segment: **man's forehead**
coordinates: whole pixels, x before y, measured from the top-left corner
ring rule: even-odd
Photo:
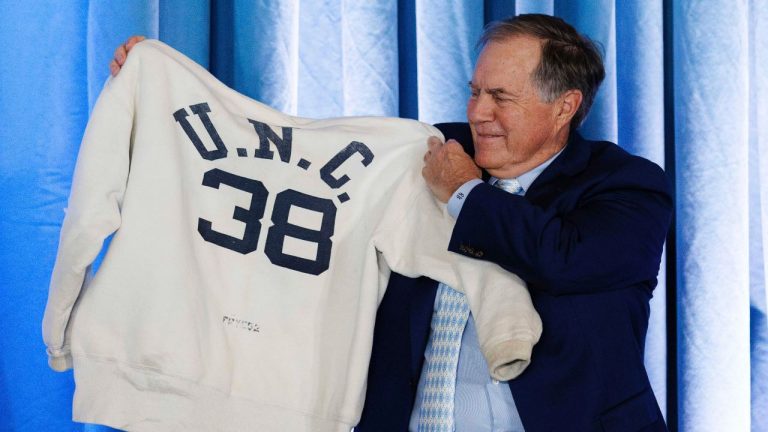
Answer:
[[[518,36],[500,41],[490,41],[483,49],[476,64],[470,84],[484,90],[497,89],[510,90],[519,86],[521,82],[529,81],[540,61],[540,49],[539,40],[531,37]]]
[[[491,41],[484,46],[478,58],[478,64],[483,63],[498,64],[499,66],[519,64],[525,63],[530,65],[534,65],[538,64],[541,54],[543,40],[536,38],[522,35],[510,37],[504,39]]]
[[[499,67],[495,68],[476,68],[471,80],[467,83],[472,90],[481,90],[488,93],[501,93],[514,94],[521,90],[521,86],[527,86],[531,80],[531,72],[519,67]]]

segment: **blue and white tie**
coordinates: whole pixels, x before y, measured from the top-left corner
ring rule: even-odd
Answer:
[[[425,379],[418,425],[418,432],[454,432],[454,399],[458,360],[463,332],[470,312],[465,295],[440,282],[437,294],[437,301],[431,323],[431,336],[425,355]],[[499,179],[492,185],[513,194],[522,195],[524,191],[517,179]]]
[[[501,189],[509,193],[517,195],[523,195],[524,191],[518,180],[514,178],[510,179],[497,179],[493,186]]]
[[[469,315],[469,309],[465,295],[442,283],[438,287],[438,298],[431,324],[432,333],[429,344],[425,353],[425,370],[426,376],[423,391],[423,399],[419,416],[418,432],[452,432],[454,428],[454,396],[456,377],[456,370],[463,331]]]

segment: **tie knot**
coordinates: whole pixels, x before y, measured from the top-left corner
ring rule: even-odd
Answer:
[[[498,179],[494,184],[494,186],[503,190],[509,193],[517,195],[523,195],[524,191],[518,180],[513,178],[514,179]]]

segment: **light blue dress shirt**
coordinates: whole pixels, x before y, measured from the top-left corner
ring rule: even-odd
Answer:
[[[468,431],[475,432],[525,432],[507,382],[500,382],[492,379],[486,362],[481,352],[474,320],[470,313],[462,338],[457,369],[457,378],[454,399],[454,415],[455,431],[460,432]],[[454,218],[458,217],[465,199],[474,187],[483,182],[478,178],[464,184],[454,193],[448,204],[448,211]],[[418,385],[416,398],[409,425],[410,432],[418,432],[418,424],[421,406],[423,401],[423,389],[426,374],[422,371]],[[562,150],[532,170],[518,177],[518,181],[525,192],[546,167],[562,152]],[[494,184],[497,179],[492,177],[488,183]]]

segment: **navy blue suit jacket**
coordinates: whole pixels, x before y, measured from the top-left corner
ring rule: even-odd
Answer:
[[[509,384],[526,431],[663,431],[667,430],[644,368],[643,357],[649,314],[649,301],[656,286],[662,248],[671,218],[672,202],[666,176],[656,164],[629,154],[613,143],[588,141],[573,133],[565,150],[539,175],[524,196],[515,196],[485,184],[479,185],[468,195],[453,232],[449,247],[450,251],[497,263],[525,280],[543,323],[542,339],[534,347],[530,366]],[[365,406],[357,431],[406,431],[426,348],[437,283],[427,278],[412,279],[393,273],[377,315]],[[437,125],[448,138],[457,138],[471,154],[471,136],[466,123]]]

